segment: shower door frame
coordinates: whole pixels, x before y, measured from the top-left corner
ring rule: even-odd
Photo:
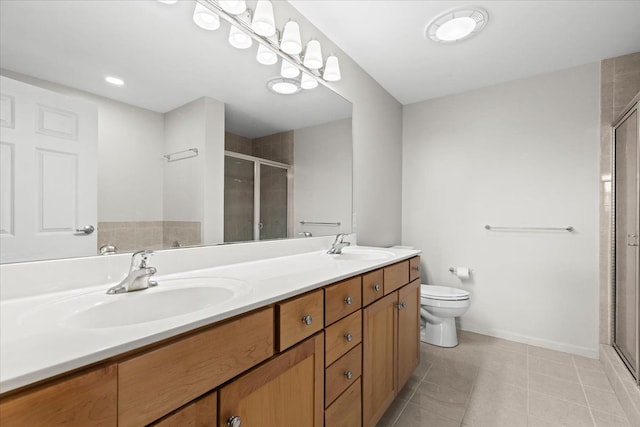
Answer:
[[[260,197],[261,193],[260,170],[261,166],[264,165],[287,170],[287,235],[283,238],[290,238],[293,234],[293,208],[292,204],[293,188],[293,179],[292,166],[288,164],[278,162],[249,155],[225,150],[224,155],[252,162],[254,166],[254,194],[253,217],[253,241],[260,241],[260,236],[262,227],[260,209],[261,202]]]
[[[629,360],[616,342],[617,294],[617,271],[616,258],[617,238],[616,215],[616,129],[632,115],[635,110],[638,129],[640,133],[640,110],[639,106],[640,98],[639,92],[629,104],[611,125],[611,151],[612,173],[611,226],[611,295],[612,299],[611,304],[611,329],[612,345],[625,365],[633,376],[637,385],[640,385],[640,336],[636,340],[636,361]],[[640,332],[640,285],[636,291],[636,311],[635,316],[636,330]],[[640,202],[640,180],[638,177],[640,171],[636,171],[636,200]],[[640,284],[640,261],[636,258],[636,284]],[[636,152],[639,170],[640,168],[640,142],[638,142],[637,153]],[[640,215],[640,206],[636,214],[636,220]]]

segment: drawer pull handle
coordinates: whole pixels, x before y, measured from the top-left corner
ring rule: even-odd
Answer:
[[[418,272],[420,271],[420,267],[418,266],[414,267],[412,267],[412,270]]]
[[[405,308],[406,306],[405,302],[401,302],[397,304],[398,309],[400,310]]]
[[[349,333],[346,333],[344,336],[345,340],[348,342],[352,342],[353,339],[353,335]]]
[[[373,289],[375,292],[379,292],[381,290],[381,286],[379,284],[375,284],[373,285]]]
[[[353,378],[353,374],[351,370],[350,372],[349,370],[344,373],[344,374],[346,378],[346,379],[351,380]]]
[[[352,297],[348,296],[344,299],[345,304],[350,305],[352,305],[353,301]]]
[[[302,317],[302,322],[306,325],[311,325],[313,321],[313,319],[311,315],[306,315]]]
[[[241,418],[238,416],[230,416],[227,421],[227,426],[230,427],[240,427],[241,425]]]

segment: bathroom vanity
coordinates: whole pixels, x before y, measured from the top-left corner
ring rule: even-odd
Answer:
[[[336,256],[318,252],[243,263],[195,272],[189,280],[215,275],[244,281],[250,289],[221,308],[202,309],[199,318],[186,316],[183,325],[169,324],[159,320],[136,325],[94,328],[92,334],[112,343],[110,334],[120,329],[123,342],[117,345],[86,344],[86,353],[95,345],[97,350],[87,355],[34,372],[35,365],[11,379],[3,374],[3,393],[0,397],[0,423],[3,427],[48,425],[109,426],[287,426],[375,426],[419,362],[419,332],[420,252],[412,250],[363,248],[355,246]],[[61,344],[88,336],[77,328],[67,327],[58,331]],[[47,360],[46,354],[24,356]],[[127,337],[127,329],[136,330]]]

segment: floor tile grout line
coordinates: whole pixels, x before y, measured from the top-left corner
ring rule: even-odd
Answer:
[[[597,426],[593,412],[585,391],[584,385],[583,383],[576,364],[575,365],[575,361],[572,356],[572,358],[571,359],[573,363],[574,369],[576,372],[576,374],[580,383],[581,389],[583,393],[592,422],[594,427]]]

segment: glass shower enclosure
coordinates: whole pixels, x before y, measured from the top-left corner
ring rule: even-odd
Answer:
[[[238,153],[226,151],[225,156],[224,210],[224,242],[235,242],[284,238],[290,237],[291,181],[291,171],[289,165]]]
[[[613,127],[614,143],[614,185],[613,264],[614,311],[613,316],[613,345],[616,350],[638,383],[640,372],[640,323],[639,319],[640,305],[639,275],[640,263],[640,205],[640,151],[638,105],[637,99],[635,103]]]

